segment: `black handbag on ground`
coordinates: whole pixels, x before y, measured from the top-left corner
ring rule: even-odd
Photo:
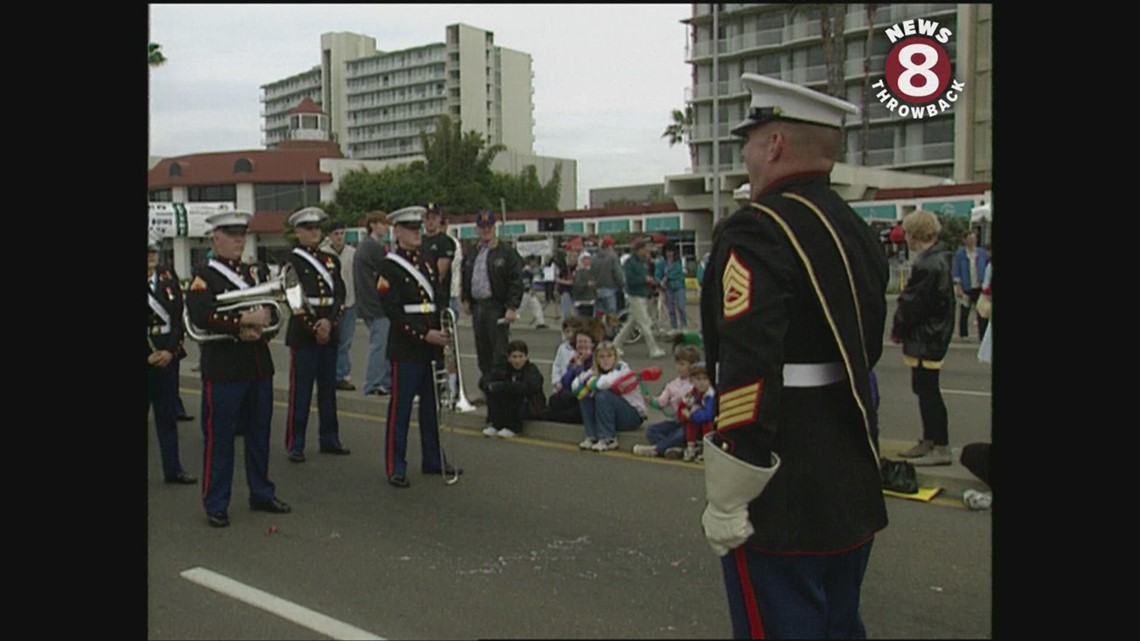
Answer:
[[[880,470],[884,489],[906,494],[916,494],[918,489],[915,466],[907,461],[896,461],[882,458]]]

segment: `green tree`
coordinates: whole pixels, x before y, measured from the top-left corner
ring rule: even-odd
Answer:
[[[148,47],[148,66],[155,67],[163,65],[167,60],[161,50],[162,45],[154,42],[149,42]]]
[[[670,147],[690,141],[694,119],[692,105],[687,105],[684,110],[676,109],[672,110],[672,123],[666,127],[662,137],[667,139]],[[696,167],[696,151],[692,144],[689,144],[689,151],[691,167]]]
[[[492,207],[492,194],[486,193],[484,188],[490,180],[492,173],[490,166],[496,156],[507,148],[502,144],[488,145],[481,134],[473,130],[463,133],[460,127],[455,125],[447,115],[437,118],[435,131],[421,133],[421,140],[426,160],[426,173],[433,179],[439,194],[436,200],[463,211],[471,211]]]

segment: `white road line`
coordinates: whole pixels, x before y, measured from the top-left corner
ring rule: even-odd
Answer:
[[[991,392],[964,390],[955,390],[943,389],[942,392],[947,394],[988,397],[993,397]]]
[[[204,568],[199,567],[183,571],[180,575],[186,579],[222,594],[254,606],[327,636],[339,640],[374,640],[385,641],[384,638],[336,620],[304,607],[239,582]]]

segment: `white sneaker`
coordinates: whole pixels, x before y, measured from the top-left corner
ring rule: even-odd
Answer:
[[[498,430],[492,426],[488,425],[482,431],[483,435],[487,437],[493,437],[498,434]]]
[[[992,508],[992,492],[983,492],[972,489],[968,489],[963,494],[963,503],[971,510],[986,510]]]
[[[579,449],[584,450],[588,450],[593,449],[594,445],[599,441],[593,437],[588,437],[578,444]]]
[[[698,453],[697,447],[695,442],[689,442],[686,446],[683,456],[683,460],[689,462],[695,461],[696,457]]]
[[[666,353],[663,349],[659,348],[658,349],[652,350],[649,355],[649,358],[654,359],[660,358],[666,355]]]
[[[654,457],[659,456],[656,447],[652,445],[638,444],[633,446],[632,452],[636,455],[641,456]]]
[[[517,434],[508,428],[503,428],[497,431],[497,435],[502,438],[513,438]]]
[[[601,452],[618,449],[619,445],[618,441],[615,436],[607,439],[597,441],[592,448],[595,451]]]

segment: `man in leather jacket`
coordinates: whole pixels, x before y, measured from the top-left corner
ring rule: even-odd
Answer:
[[[912,370],[912,390],[918,396],[924,436],[914,447],[900,453],[899,457],[908,458],[915,465],[949,465],[951,461],[948,438],[948,414],[939,387],[939,372],[950,343],[954,327],[955,295],[951,272],[952,254],[938,238],[941,228],[938,218],[930,212],[919,210],[907,215],[902,222],[907,245],[916,258],[905,288],[899,297],[891,334],[893,342],[902,344],[904,361]]]

